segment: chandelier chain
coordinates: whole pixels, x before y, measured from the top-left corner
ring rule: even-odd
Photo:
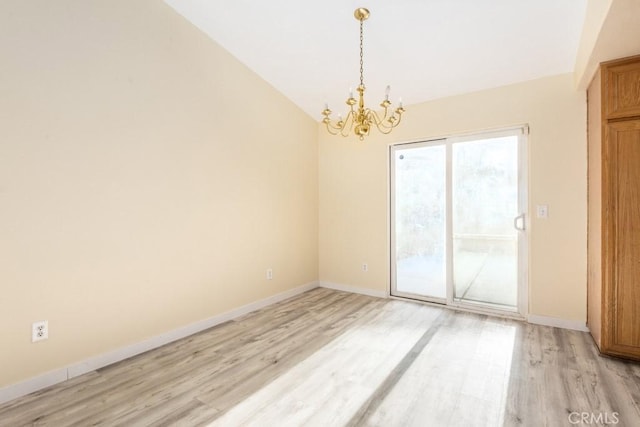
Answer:
[[[360,23],[360,85],[364,87],[363,74],[363,21],[361,18]]]

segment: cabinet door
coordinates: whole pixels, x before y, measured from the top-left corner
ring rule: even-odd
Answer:
[[[607,224],[606,261],[608,265],[607,283],[604,290],[603,313],[607,313],[605,322],[607,341],[605,346],[613,353],[634,357],[640,357],[640,119],[609,123],[606,129],[606,148],[605,169],[609,182],[606,187],[608,206],[604,212]]]
[[[612,65],[606,65],[605,80],[606,119],[613,119],[640,116],[640,58],[636,57],[633,59]]]

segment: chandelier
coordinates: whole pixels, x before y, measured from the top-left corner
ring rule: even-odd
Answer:
[[[354,97],[352,89],[349,90],[349,96],[346,102],[350,109],[345,119],[339,116],[337,122],[332,121],[330,117],[332,112],[329,108],[327,102],[322,113],[324,117],[322,121],[326,126],[329,133],[333,135],[340,135],[344,137],[348,136],[352,130],[362,141],[370,132],[373,125],[383,134],[388,134],[400,123],[402,115],[405,111],[400,98],[398,106],[395,110],[391,108],[391,103],[389,100],[390,86],[386,86],[385,98],[380,104],[383,110],[381,115],[377,112],[365,107],[364,100],[364,96],[365,88],[363,74],[363,23],[370,15],[369,9],[363,8],[357,8],[354,13],[355,18],[360,22],[360,83],[357,89],[359,96],[358,101]]]

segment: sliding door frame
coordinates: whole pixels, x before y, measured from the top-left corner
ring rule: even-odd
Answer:
[[[392,297],[405,298],[446,305],[455,308],[466,310],[484,312],[519,318],[526,318],[528,314],[528,246],[530,223],[528,209],[528,140],[529,129],[527,124],[498,130],[479,132],[421,141],[399,143],[390,145],[389,150],[389,188],[390,276],[389,290]],[[459,300],[454,298],[453,263],[453,217],[450,213],[453,205],[452,196],[453,177],[452,164],[452,150],[455,143],[502,137],[515,135],[518,139],[518,211],[520,215],[524,215],[523,230],[518,232],[518,282],[516,311],[512,311],[493,304]],[[440,145],[444,145],[446,150],[445,159],[445,186],[445,226],[446,286],[447,286],[446,299],[399,292],[397,286],[395,219],[396,196],[395,191],[396,177],[395,162],[396,152],[402,150]]]

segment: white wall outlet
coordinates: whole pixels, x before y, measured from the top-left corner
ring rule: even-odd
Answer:
[[[549,214],[548,205],[537,205],[536,208],[536,214],[537,218],[542,219],[547,219]]]
[[[40,321],[32,323],[32,342],[35,342],[48,339],[48,321]]]
[[[368,270],[368,265],[367,263],[363,263],[362,266],[362,270],[363,272],[367,272]]]
[[[273,272],[272,268],[268,268],[266,274],[266,279],[268,280],[272,280],[273,278]]]

